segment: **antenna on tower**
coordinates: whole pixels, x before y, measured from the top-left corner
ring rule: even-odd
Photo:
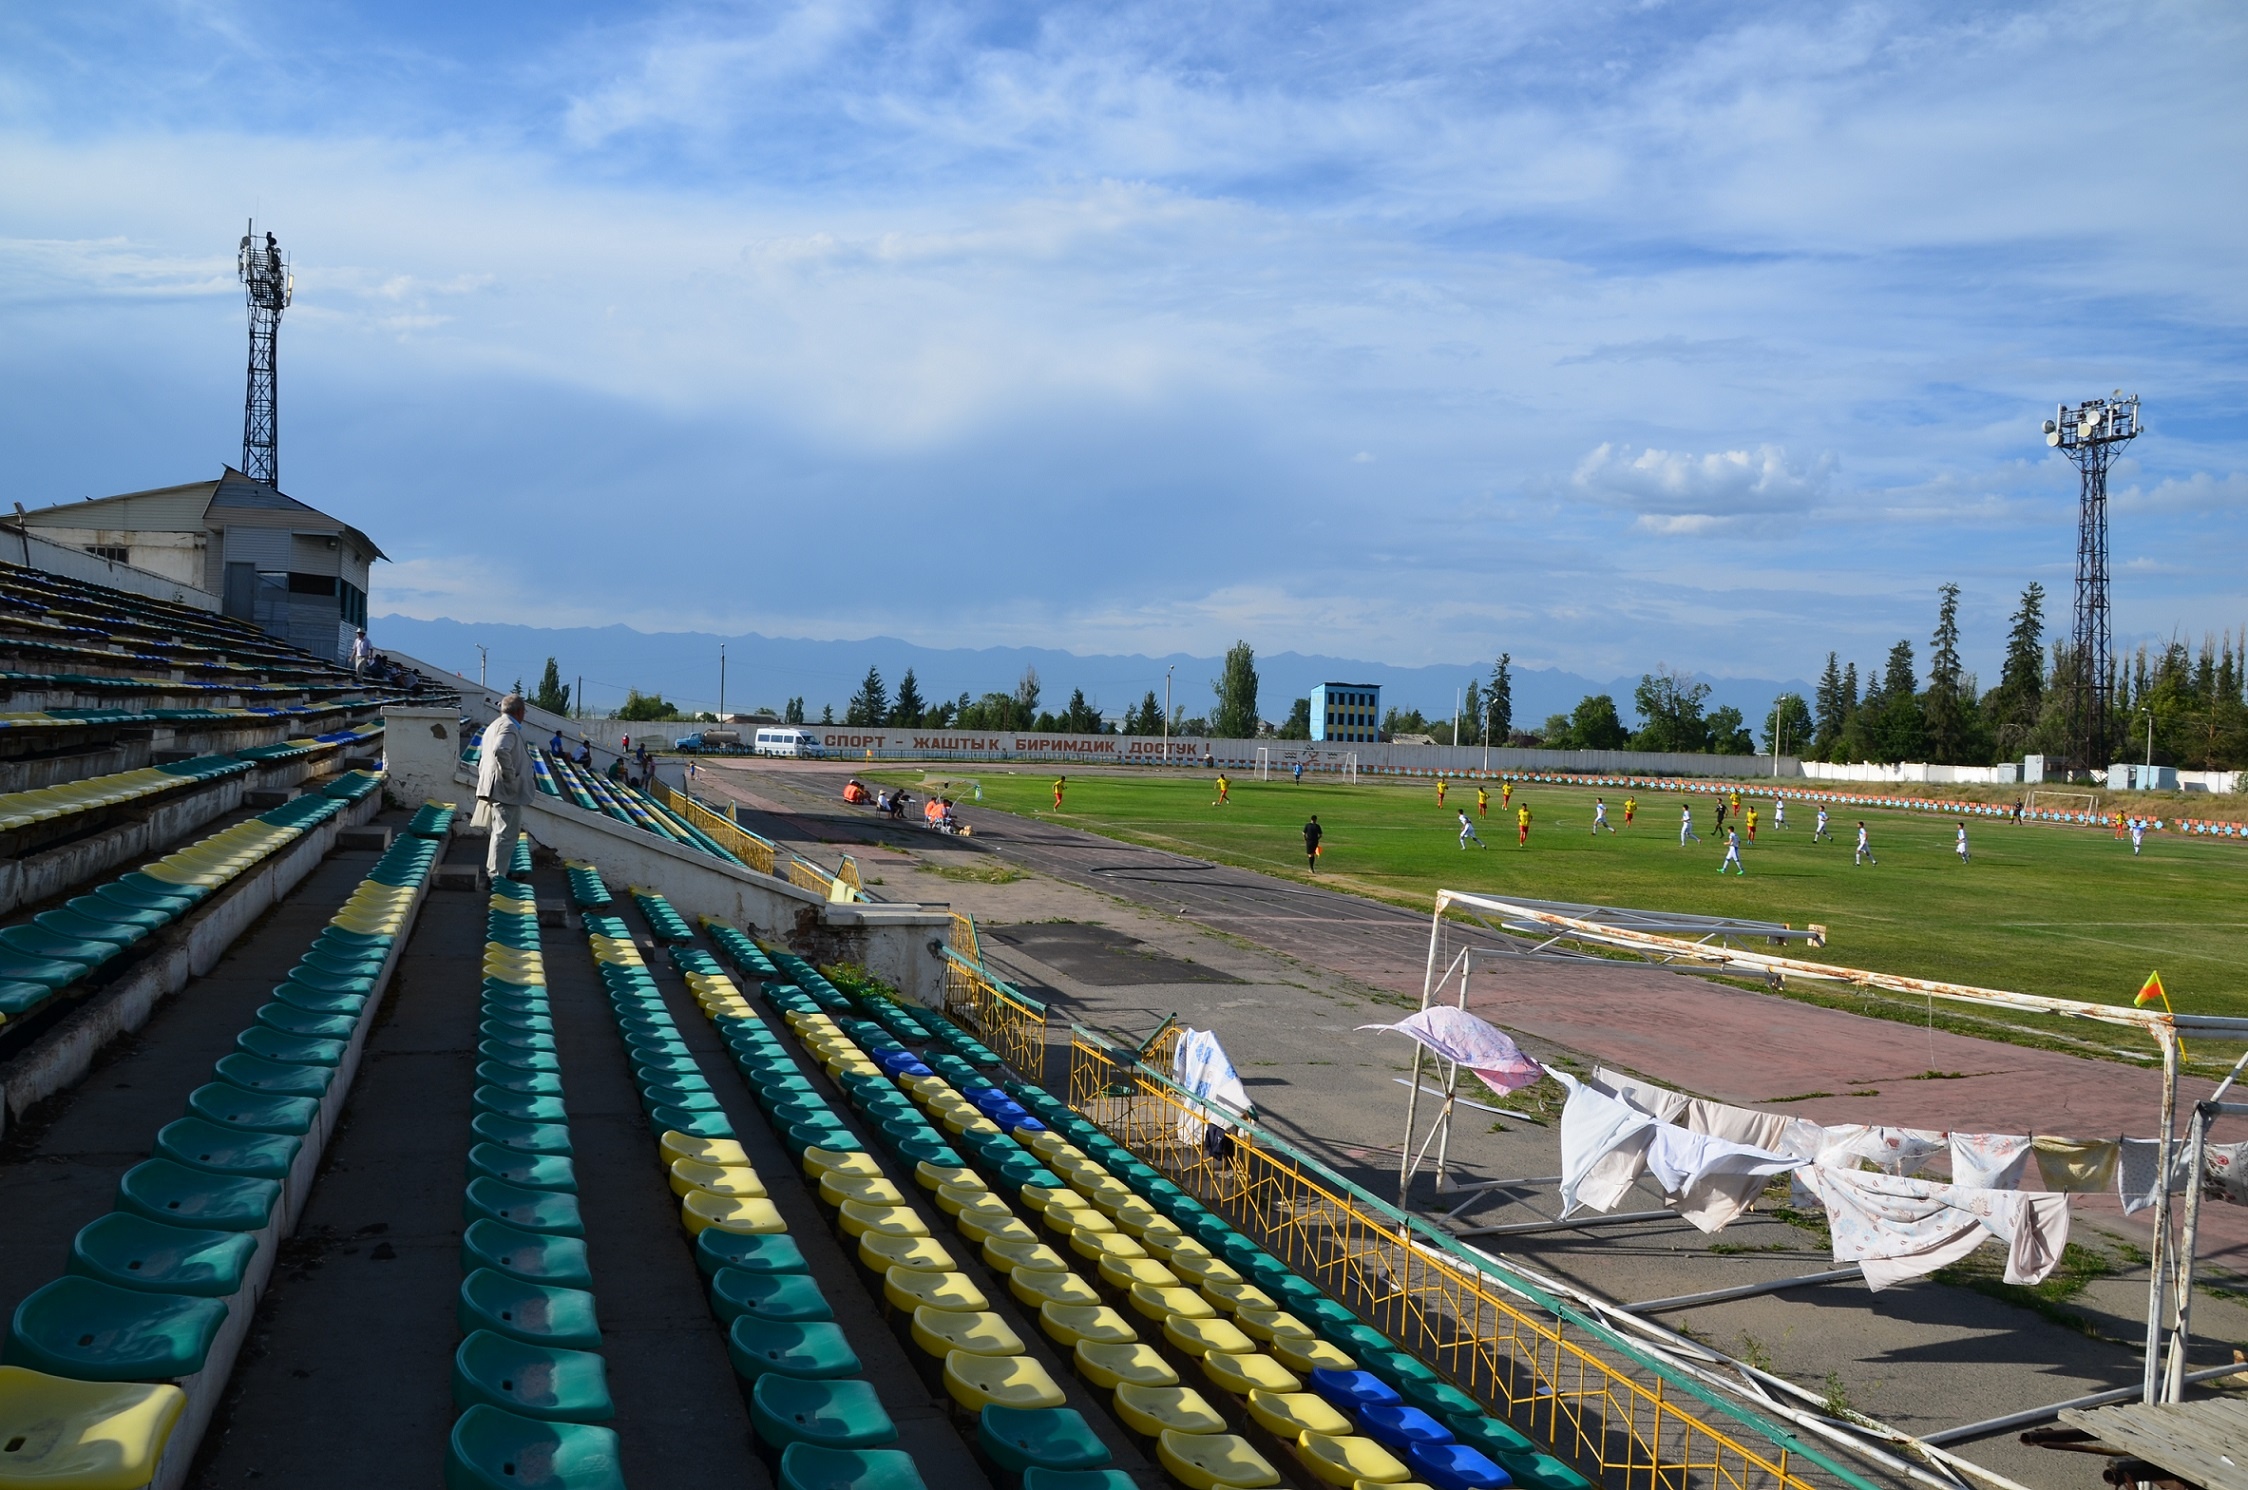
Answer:
[[[277,382],[276,349],[278,326],[293,297],[293,273],[270,230],[260,240],[252,221],[248,223],[238,251],[238,272],[245,289],[249,313],[249,352],[242,465],[244,475],[269,485],[278,485],[277,440]]]
[[[2107,472],[2123,445],[2141,434],[2140,399],[2117,390],[2112,398],[2091,398],[2072,408],[2062,404],[2043,426],[2046,445],[2061,450],[2080,470],[2079,534],[2069,677],[2065,678],[2070,766],[2091,771],[2104,770],[2109,763],[2115,672],[2110,625],[2107,513]]]

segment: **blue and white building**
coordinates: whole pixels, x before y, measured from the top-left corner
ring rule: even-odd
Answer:
[[[1311,737],[1314,741],[1348,743],[1373,743],[1379,739],[1380,717],[1380,686],[1366,683],[1326,682],[1315,686],[1311,693],[1310,710]]]

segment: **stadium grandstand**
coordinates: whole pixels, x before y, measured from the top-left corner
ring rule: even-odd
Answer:
[[[1077,1490],[1650,1484],[1793,1487],[1880,1484],[1798,1435],[1661,1370],[1607,1326],[1510,1282],[1270,1135],[1217,1122],[1164,1076],[1160,1055],[1079,1030],[1050,1042],[1044,1010],[985,969],[971,923],[940,908],[876,899],[850,862],[814,863],[681,793],[537,750],[537,793],[503,875],[479,889],[484,846],[469,813],[488,690],[402,672],[374,687],[247,620],[22,566],[0,566],[1,719],[0,1068],[8,1129],[0,1145],[0,1486],[105,1487],[325,1483],[347,1458],[357,1482],[463,1487],[778,1484],[793,1490]],[[531,711],[532,739],[565,724]]]

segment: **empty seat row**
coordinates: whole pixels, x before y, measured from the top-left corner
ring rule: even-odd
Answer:
[[[597,1425],[613,1416],[589,1267],[534,893],[527,881],[508,877],[492,882],[481,968],[479,1039],[464,1209],[463,1272],[455,1313],[464,1336],[452,1361],[452,1391],[459,1414],[448,1440],[445,1482],[450,1490],[534,1486],[549,1490],[622,1490],[621,1458],[615,1432]]]
[[[157,1132],[150,1157],[120,1176],[114,1209],[77,1233],[64,1275],[23,1298],[10,1319],[0,1363],[0,1484],[34,1484],[72,1490],[146,1484],[194,1385],[231,1322],[238,1343],[283,1236],[317,1170],[318,1152],[339,1111],[376,998],[437,847],[403,839],[379,860],[213,1069],[214,1079],[189,1094],[186,1114]]]
[[[898,1431],[860,1365],[757,1170],[736,1138],[696,1058],[681,1038],[654,980],[621,919],[593,913],[586,918],[591,949],[628,1050],[671,1188],[680,1198],[680,1218],[708,1282],[710,1301],[749,1406],[760,1453],[771,1463],[784,1490],[921,1490],[911,1456],[892,1448]],[[697,1001],[715,1017],[754,1019],[754,1013],[729,979],[698,972],[687,979]]]
[[[182,917],[222,887],[346,807],[344,799],[316,794],[301,796],[267,812],[218,831],[22,923],[0,929],[0,1023],[29,1013]]]
[[[739,858],[650,795],[621,782],[612,781],[563,757],[535,747],[532,752],[540,786],[584,809],[600,813],[674,843],[694,848],[730,863],[741,864]]]
[[[214,755],[87,778],[72,782],[0,795],[0,833],[84,812],[124,804],[189,784],[223,779],[251,771],[251,764],[231,756]]]

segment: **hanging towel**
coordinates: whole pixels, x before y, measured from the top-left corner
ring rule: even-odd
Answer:
[[[2204,1145],[2203,1193],[2205,1197],[2240,1205],[2248,1205],[2248,1142],[2225,1145]]]
[[[1663,1122],[1681,1122],[1692,1099],[1679,1092],[1615,1072],[1603,1067],[1595,1067],[1592,1085]]]
[[[1954,1132],[1950,1137],[1952,1183],[1960,1187],[2002,1190],[2018,1190],[2032,1150],[2032,1139],[2029,1135],[1967,1134]]]
[[[2116,1172],[2117,1191],[2126,1216],[2156,1205],[2157,1170],[2160,1162],[2161,1140],[2124,1138],[2119,1141],[2119,1154]],[[2190,1159],[2186,1144],[2173,1144],[2170,1184],[2171,1194],[2183,1193],[2187,1178],[2185,1171]]]
[[[1211,1126],[1224,1127],[1223,1116],[1249,1116],[1255,1108],[1235,1069],[1213,1032],[1184,1029],[1174,1054],[1174,1080],[1192,1096],[1210,1105],[1198,1116],[1190,1112],[1180,1118],[1179,1131],[1181,1139],[1192,1144],[1204,1140],[1205,1118],[1211,1119]]]
[[[1663,1188],[1671,1206],[1704,1232],[1716,1232],[1737,1218],[1762,1191],[1771,1177],[1802,1166],[1806,1161],[1663,1123],[1655,1128],[1645,1153],[1648,1172]]]
[[[1845,1167],[1855,1161],[1868,1162],[1887,1174],[1907,1176],[1915,1174],[1936,1154],[1948,1150],[1948,1136],[1942,1132],[1870,1125],[1844,1125],[1825,1128],[1827,1146],[1817,1155],[1818,1163]]]
[[[1828,1218],[1836,1262],[1858,1262],[1870,1289],[1879,1290],[1935,1271],[1968,1256],[1986,1237],[1995,1236],[2009,1244],[2005,1282],[2032,1285],[2050,1275],[2068,1241],[2069,1215],[2066,1196],[1972,1189],[1905,1177],[1814,1164],[1797,1173],[1821,1198]]]
[[[2080,1140],[2038,1135],[2033,1144],[2046,1190],[2058,1193],[2105,1193],[2115,1186],[2115,1173],[2119,1149],[2116,1140]]]
[[[1657,1124],[1653,1118],[1617,1098],[1595,1090],[1556,1069],[1550,1073],[1568,1092],[1560,1123],[1563,1174],[1560,1191],[1564,1219],[1581,1206],[1604,1212],[1615,1206],[1645,1166],[1645,1152]]]
[[[1503,1096],[1537,1082],[1544,1074],[1544,1067],[1524,1054],[1508,1035],[1481,1019],[1455,1006],[1435,1005],[1396,1023],[1360,1025],[1358,1029],[1399,1033],[1412,1039],[1442,1059],[1471,1071],[1496,1093]]]

